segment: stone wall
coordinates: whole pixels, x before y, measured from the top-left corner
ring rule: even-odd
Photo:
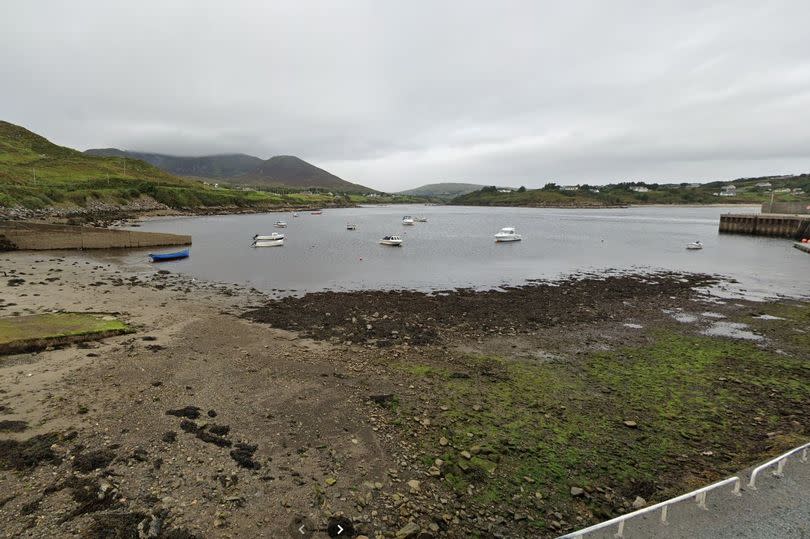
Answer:
[[[4,245],[7,250],[32,250],[79,249],[134,248],[191,244],[191,236],[163,233],[121,230],[79,226],[44,224],[7,221],[0,223],[0,250]]]

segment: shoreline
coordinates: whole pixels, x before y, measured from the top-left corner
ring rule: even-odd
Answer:
[[[810,302],[795,300],[761,303],[707,297],[692,290],[717,278],[690,274],[628,275],[533,284],[489,292],[458,290],[439,296],[408,291],[324,292],[274,300],[254,289],[195,280],[161,267],[138,272],[77,253],[0,253],[5,276],[0,316],[64,310],[117,312],[136,333],[34,353],[0,357],[0,421],[25,422],[22,432],[0,431],[0,527],[12,533],[47,535],[94,534],[104,524],[124,532],[133,521],[160,520],[163,530],[203,537],[275,536],[299,515],[323,530],[339,522],[371,537],[418,530],[427,537],[459,537],[495,533],[515,537],[549,537],[629,510],[637,495],[651,502],[758,462],[810,436],[810,420],[802,411],[810,401],[805,334],[793,331],[810,312]],[[736,331],[763,336],[761,341],[705,335],[721,322],[746,323]],[[727,418],[718,426],[712,404],[693,399],[692,386],[722,398]],[[770,390],[743,391],[763,370],[767,370]],[[99,504],[82,506],[82,487],[99,493]],[[683,409],[662,421],[658,407],[668,402]],[[650,389],[679,397],[671,401],[651,398]],[[32,456],[25,465],[9,459],[22,451]],[[29,444],[36,435],[47,444],[38,449]],[[756,408],[767,412],[751,424]],[[755,318],[764,313],[780,319]]]

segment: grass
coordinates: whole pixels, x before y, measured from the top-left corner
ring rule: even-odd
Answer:
[[[534,513],[540,521],[545,510],[577,511],[577,504],[585,504],[590,513],[606,518],[624,509],[616,500],[632,501],[636,495],[660,500],[731,474],[776,452],[799,444],[810,428],[806,411],[810,405],[810,371],[806,357],[782,355],[762,350],[749,343],[660,332],[651,345],[592,354],[579,366],[565,363],[527,363],[486,356],[467,357],[462,368],[469,378],[429,365],[400,365],[398,369],[435,386],[444,409],[433,422],[437,429],[421,441],[427,460],[444,459],[444,479],[451,488],[463,494],[472,484],[474,501],[486,505],[501,503],[517,512]],[[595,492],[587,501],[572,501],[569,491],[573,485]],[[611,502],[594,489],[617,495]],[[440,447],[438,437],[447,437],[449,446]],[[403,413],[417,413],[402,402]],[[638,427],[628,427],[624,421],[635,421]],[[460,455],[469,450],[471,458]]]
[[[129,326],[123,322],[111,316],[95,313],[49,313],[45,314],[0,318],[0,350],[9,349],[25,348],[27,344],[46,344],[68,337],[89,337],[130,332]]]

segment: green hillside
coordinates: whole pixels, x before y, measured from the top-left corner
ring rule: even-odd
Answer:
[[[757,204],[770,200],[772,195],[776,201],[810,200],[810,174],[795,176],[738,179],[731,182],[715,182],[704,184],[661,184],[633,182],[596,186],[581,185],[574,189],[550,183],[541,189],[522,189],[504,193],[492,186],[454,198],[450,204],[463,205],[550,207],[595,207],[652,204]],[[733,185],[736,189],[732,196],[720,196],[721,191],[728,193],[728,187]],[[794,193],[792,189],[801,189],[803,193]],[[756,184],[770,184],[770,187],[762,186]]]
[[[20,207],[36,209],[54,206],[63,207],[75,206],[84,207],[93,202],[113,204],[122,204],[147,196],[172,208],[228,207],[268,207],[288,205],[306,206],[335,204],[335,198],[327,195],[295,193],[282,194],[218,187],[201,182],[176,177],[141,160],[124,157],[90,155],[51,143],[45,138],[17,125],[0,120],[0,207]]]
[[[482,189],[485,185],[465,183],[445,182],[441,183],[429,184],[400,192],[399,194],[444,199],[449,200],[458,196]]]

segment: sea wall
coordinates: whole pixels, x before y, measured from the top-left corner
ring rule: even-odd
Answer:
[[[154,247],[159,246],[188,245],[192,242],[191,236],[163,233],[121,230],[91,227],[6,221],[0,223],[0,249],[9,250],[93,249]]]
[[[810,200],[805,201],[783,202],[766,202],[762,203],[761,212],[764,214],[783,214],[806,215],[810,215]]]
[[[719,232],[724,233],[731,233],[799,239],[810,237],[810,216],[770,214],[723,214],[720,218]]]

